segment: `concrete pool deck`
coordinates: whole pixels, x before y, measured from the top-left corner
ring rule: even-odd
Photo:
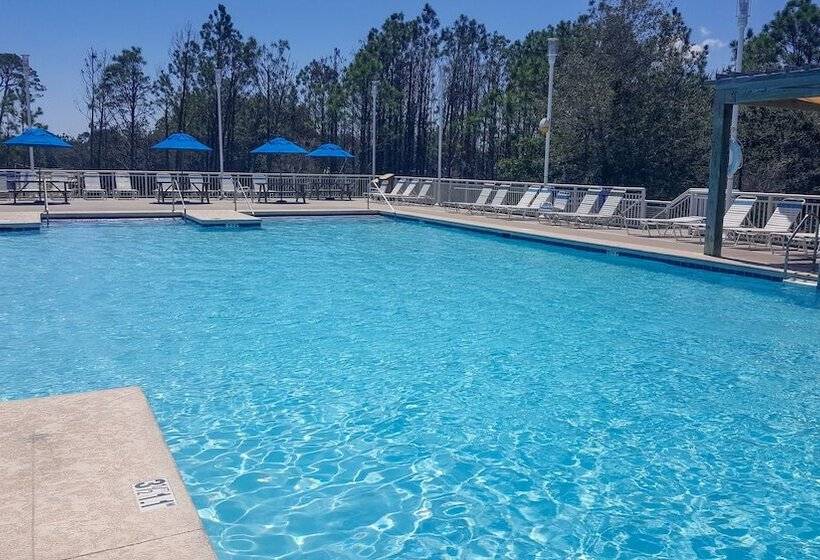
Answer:
[[[141,390],[132,387],[77,394],[0,402],[0,560],[65,560],[79,558],[90,560],[151,560],[165,558],[177,560],[214,560],[215,556],[150,408]],[[169,494],[160,490],[157,479],[166,479],[176,505],[170,505]]]
[[[764,247],[751,249],[726,244],[721,259],[703,255],[703,244],[694,239],[676,239],[671,236],[649,236],[644,233],[616,228],[580,228],[539,224],[535,220],[456,212],[446,208],[421,205],[395,206],[397,216],[517,236],[594,250],[611,250],[643,258],[654,258],[691,266],[703,266],[742,274],[746,273],[778,280],[782,278],[783,251],[772,252]],[[76,199],[68,205],[54,204],[50,206],[50,219],[132,218],[183,217],[181,205],[159,204],[152,199],[120,200],[88,200]],[[349,201],[337,201],[311,200],[304,204],[253,203],[253,209],[256,217],[359,215],[393,214],[385,204],[371,202],[369,209],[364,199]],[[215,200],[209,205],[186,204],[189,213],[215,215],[222,212],[233,212],[233,200]],[[0,223],[13,213],[40,211],[41,205],[0,203]],[[808,254],[795,252],[792,257],[792,268],[803,273],[809,272]],[[249,213],[244,200],[237,203],[238,212],[244,215]]]

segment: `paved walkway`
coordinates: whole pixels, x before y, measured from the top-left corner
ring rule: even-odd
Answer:
[[[198,516],[144,396],[137,387],[16,401],[0,402],[0,560],[144,560],[166,558],[177,560],[211,560],[215,558]],[[158,479],[165,479],[173,497],[168,494]]]

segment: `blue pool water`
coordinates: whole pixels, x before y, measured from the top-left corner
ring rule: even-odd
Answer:
[[[818,423],[820,412],[820,304],[816,292],[765,281],[564,249],[387,218],[271,219],[259,230],[212,230],[170,221],[60,223],[39,234],[0,234],[0,269],[4,286],[0,309],[0,398],[10,399],[136,384],[146,391],[220,559],[297,558],[817,558],[820,554]]]

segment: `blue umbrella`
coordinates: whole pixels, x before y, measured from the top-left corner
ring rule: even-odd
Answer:
[[[251,151],[252,154],[306,154],[307,152],[304,148],[285,138],[281,137],[276,137]]]
[[[5,141],[4,144],[12,146],[38,147],[71,148],[71,145],[58,136],[44,129],[37,127],[32,127],[27,129],[19,135]]]
[[[291,141],[282,137],[276,137],[251,151],[250,154],[277,155],[303,155],[307,153],[305,149]],[[267,203],[269,190],[265,189],[264,195]],[[280,189],[279,194],[279,202],[285,202],[282,198],[282,192]],[[259,199],[261,203],[262,192],[259,192]],[[281,173],[280,180],[281,182]]]
[[[313,150],[306,155],[309,157],[317,157],[344,158],[346,159],[355,157],[353,155],[334,143],[326,143]]]
[[[205,145],[189,134],[178,132],[168,136],[168,137],[150,147],[154,150],[179,151],[209,152],[213,150]]]
[[[192,136],[186,133],[178,132],[170,135],[163,140],[151,146],[151,150],[166,151],[173,151],[182,152],[186,151],[195,152],[209,152],[213,150],[202,143]],[[200,189],[200,201],[210,201],[209,194],[207,188]],[[165,193],[159,189],[157,192],[158,202],[163,201]]]
[[[11,146],[30,147],[71,148],[71,144],[65,141],[58,136],[44,129],[37,127],[30,127],[19,135],[5,141],[4,144]],[[43,185],[43,196],[46,215],[48,215],[48,195],[42,179],[42,173],[38,170],[39,183]],[[65,201],[68,202],[67,188],[64,192]]]

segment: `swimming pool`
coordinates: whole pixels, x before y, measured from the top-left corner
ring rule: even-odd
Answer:
[[[817,419],[819,415],[820,305],[815,291],[760,280],[565,249],[414,222],[373,217],[275,219],[254,230],[218,230],[161,220],[58,223],[38,234],[0,234],[0,265],[5,289],[0,312],[0,398],[17,398],[137,384],[146,392],[220,559],[281,558],[806,558],[820,555]]]

